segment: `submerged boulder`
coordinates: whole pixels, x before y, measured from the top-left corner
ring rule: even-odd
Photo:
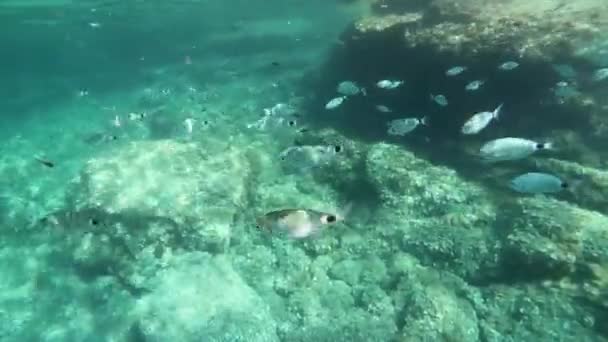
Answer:
[[[226,144],[203,146],[192,142],[184,143],[169,140],[133,142],[92,159],[88,162],[76,184],[71,199],[75,208],[97,208],[111,214],[117,214],[150,218],[165,218],[178,225],[191,228],[198,236],[190,236],[207,249],[224,250],[229,244],[233,223],[240,207],[245,204],[248,172],[248,162],[240,151]]]
[[[139,331],[146,341],[207,341],[212,342],[235,341],[270,342],[279,341],[275,332],[276,324],[270,313],[268,306],[240,277],[233,269],[229,261],[224,257],[215,257],[202,253],[189,253],[176,258],[166,268],[157,274],[145,284],[152,291],[140,298],[134,308],[133,315],[137,318]]]
[[[382,202],[374,224],[385,235],[389,235],[399,244],[403,250],[414,255],[426,264],[450,271],[467,279],[478,281],[495,273],[498,263],[497,258],[500,247],[496,242],[491,226],[496,220],[496,208],[493,198],[489,192],[480,186],[462,179],[454,170],[432,164],[415,156],[413,153],[398,146],[381,143],[370,148],[367,161],[367,172],[372,182],[379,191]]]

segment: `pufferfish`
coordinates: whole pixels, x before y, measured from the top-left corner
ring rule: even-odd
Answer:
[[[321,230],[344,220],[343,216],[339,214],[334,214],[322,212],[310,209],[283,209],[281,210],[273,211],[257,218],[257,228],[271,232],[283,233],[292,238],[298,239],[307,238],[320,232]]]

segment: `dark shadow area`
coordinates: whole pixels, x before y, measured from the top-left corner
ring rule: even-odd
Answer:
[[[552,103],[554,85],[561,80],[551,63],[538,60],[521,60],[518,56],[506,55],[499,51],[480,55],[473,59],[441,51],[431,46],[407,47],[402,39],[405,27],[401,25],[381,32],[358,33],[353,26],[346,30],[342,36],[343,45],[335,47],[318,77],[306,81],[317,90],[315,96],[306,105],[315,126],[333,128],[354,139],[369,142],[387,141],[403,146],[435,164],[448,166],[469,180],[480,183],[506,195],[508,181],[519,173],[535,171],[551,172],[535,167],[532,159],[510,163],[487,165],[480,162],[477,154],[481,145],[489,140],[510,136],[554,142],[561,148],[548,154],[540,154],[534,158],[551,157],[583,163],[579,150],[570,144],[566,133],[573,135],[587,146],[598,146],[588,133],[592,130],[589,111],[575,105]],[[478,135],[462,135],[461,127],[474,113],[494,110],[499,104],[504,104],[499,120],[493,121]],[[346,80],[351,80],[367,89],[367,96],[354,96],[346,99],[343,105],[332,112],[322,109],[329,99],[338,96],[335,85]],[[387,125],[392,120],[407,117],[428,117],[429,125],[420,127],[405,137],[395,137],[387,135]],[[555,56],[554,64],[566,63],[585,70],[593,69],[585,61],[568,58],[568,50],[561,56]],[[394,90],[378,89],[374,84],[381,79],[404,80],[406,84]],[[446,76],[445,71],[457,65],[469,67],[464,73],[452,77]],[[431,94],[444,94],[450,103],[443,108],[430,99]],[[499,65],[509,60],[519,61],[520,67],[509,71],[498,69]],[[474,80],[484,80],[484,85],[477,91],[465,91],[466,84]],[[375,109],[376,105],[384,105],[392,109],[392,113],[382,113]],[[599,148],[588,150],[601,156],[605,151]],[[600,208],[602,203],[589,203],[591,207]],[[570,194],[559,194],[561,198],[571,198]]]

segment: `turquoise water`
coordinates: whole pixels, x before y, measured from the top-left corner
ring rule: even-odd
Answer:
[[[605,47],[608,12],[591,0],[538,3],[539,18],[523,1],[513,1],[496,9],[493,1],[465,1],[455,10],[450,1],[243,1],[0,1],[0,58],[2,123],[0,131],[0,341],[607,341],[608,337],[608,203],[607,79],[598,74],[608,63]],[[492,164],[479,161],[480,145],[501,137],[519,137],[556,146],[525,158]],[[521,194],[508,186],[513,178],[530,171],[552,174],[570,187],[543,194]],[[462,126],[474,113],[493,110],[504,102],[500,117],[473,135],[461,134]],[[400,136],[389,134],[391,120],[425,117],[425,123]],[[348,95],[335,109],[325,109],[328,101],[339,96],[337,84],[352,80],[360,93]],[[501,26],[504,20],[491,21],[494,16],[534,23]],[[405,81],[391,90],[376,85],[379,80]],[[459,65],[467,67],[460,75],[448,76],[445,71]],[[509,60],[519,63],[513,71],[498,67]],[[478,91],[464,88],[473,80],[483,81]],[[429,97],[441,94],[448,99],[444,106]],[[588,24],[562,26],[557,18]],[[391,27],[394,17],[404,22]]]

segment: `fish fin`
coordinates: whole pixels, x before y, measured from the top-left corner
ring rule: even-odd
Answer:
[[[543,143],[543,149],[550,150],[557,150],[557,149],[554,143],[550,141],[547,141]]]
[[[492,113],[492,117],[496,120],[498,120],[503,106],[505,104],[501,103]]]
[[[337,211],[337,213],[336,217],[338,222],[346,220],[352,210],[353,206],[353,202],[351,201],[349,201],[349,202],[342,207],[342,208]]]
[[[568,190],[571,193],[576,193],[582,184],[584,184],[584,179],[580,176],[576,176],[571,180],[567,182],[563,182],[562,185],[563,188]]]

